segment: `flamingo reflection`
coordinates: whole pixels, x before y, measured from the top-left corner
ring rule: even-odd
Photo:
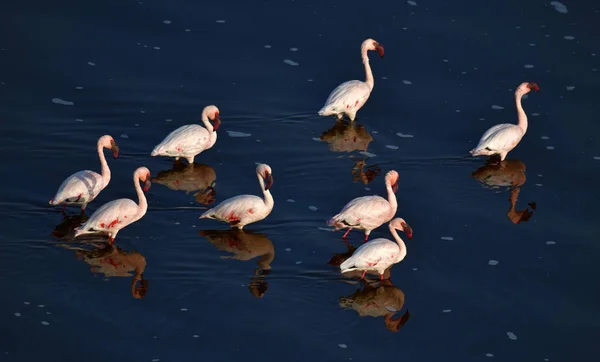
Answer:
[[[90,218],[83,212],[69,216],[63,209],[60,213],[63,215],[63,219],[55,228],[52,233],[53,236],[59,239],[73,240],[75,232],[75,228],[80,226]]]
[[[528,203],[528,208],[518,210],[516,206],[521,187],[526,183],[526,166],[521,160],[509,160],[507,159],[498,163],[494,160],[490,160],[483,166],[474,171],[471,176],[483,184],[491,188],[497,188],[506,187],[511,188],[510,198],[509,196],[510,206],[507,216],[515,225],[529,220],[535,211],[537,206],[535,202]]]
[[[233,259],[245,261],[251,260],[258,257],[257,263],[258,267],[254,272],[254,274],[249,284],[249,291],[254,297],[263,298],[268,288],[268,282],[264,277],[270,272],[271,264],[274,259],[275,251],[272,241],[263,234],[245,230],[233,229],[226,230],[204,230],[199,232],[199,235],[206,237],[209,242],[216,248],[233,254],[228,256],[221,256],[222,259]]]
[[[208,205],[215,201],[216,193],[215,189],[216,183],[216,173],[214,169],[208,165],[195,163],[187,164],[181,161],[175,161],[173,165],[172,169],[161,171],[152,180],[153,183],[161,184],[175,191],[184,191],[188,194],[195,191],[193,195],[198,203]]]

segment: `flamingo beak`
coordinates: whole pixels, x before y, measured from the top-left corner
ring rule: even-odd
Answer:
[[[533,90],[536,91],[536,92],[540,90],[539,86],[534,82],[529,82],[527,85],[528,88]]]
[[[150,174],[148,174],[144,183],[143,191],[146,192],[148,191],[151,186],[151,178]]]
[[[271,174],[267,171],[265,173],[265,179],[266,183],[265,187],[265,191],[269,190],[269,189],[273,184],[273,178]]]
[[[378,42],[375,46],[375,49],[383,60],[384,57],[384,47],[379,43]]]
[[[213,121],[214,122],[213,129],[215,131],[217,131],[221,124],[221,120],[218,113],[215,113],[215,115]]]
[[[402,223],[402,226],[408,238],[408,239],[412,239],[413,232],[411,227],[406,223]]]
[[[116,159],[118,157],[119,151],[119,147],[114,140],[111,140],[111,150],[113,153],[113,157]]]
[[[398,189],[398,182],[396,181],[392,186],[392,191],[395,193],[397,193]]]

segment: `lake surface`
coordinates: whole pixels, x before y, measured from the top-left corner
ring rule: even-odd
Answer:
[[[0,361],[79,360],[91,361],[234,361],[596,361],[595,343],[600,333],[600,294],[597,283],[600,154],[597,94],[600,86],[598,37],[599,9],[593,2],[565,2],[566,10],[547,1],[433,1],[367,3],[359,1],[128,1],[66,2],[31,1],[6,3],[0,34],[0,103],[3,176],[0,191],[4,230],[0,237]],[[383,177],[391,169],[399,171],[398,212],[415,230],[405,260],[392,268],[390,283],[366,283],[339,274],[338,264],[350,254],[339,233],[328,231],[325,222],[354,197],[385,193]],[[110,184],[86,210],[85,219],[106,202],[123,197],[136,199],[131,180],[134,169],[145,165],[156,179],[148,193],[149,210],[143,219],[121,231],[112,248],[102,238],[79,244],[68,237],[82,220],[76,207],[67,209],[68,218],[47,203],[65,177],[78,170],[100,170],[95,143],[102,134],[112,134],[121,149],[119,159],[107,158],[113,174]],[[275,209],[266,220],[248,226],[244,233],[230,232],[225,224],[197,218],[209,206],[241,193],[260,194],[254,169],[259,161],[273,168]],[[204,105],[217,104],[223,121],[215,147],[197,156],[193,171],[173,164],[173,159],[149,156],[152,148],[177,126],[198,122]],[[345,80],[365,79],[358,48],[368,36],[385,45],[385,59],[369,53],[376,85],[353,127],[316,115],[333,88]],[[523,81],[536,81],[542,90],[523,100],[530,123],[526,136],[501,167],[486,166],[486,159],[467,157],[483,132],[495,123],[516,122],[513,91]],[[348,239],[355,248],[362,243],[363,233],[352,230]],[[370,236],[391,238],[386,224]]]

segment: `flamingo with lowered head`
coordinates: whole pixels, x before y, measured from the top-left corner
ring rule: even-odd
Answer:
[[[135,170],[133,177],[134,186],[140,203],[136,204],[133,200],[124,198],[111,201],[105,204],[95,211],[87,221],[81,226],[75,229],[75,237],[87,234],[101,233],[108,234],[110,242],[113,243],[119,231],[129,225],[139,220],[146,214],[147,208],[147,201],[144,194],[150,187],[151,181],[150,171],[145,167],[140,167]],[[144,189],[141,188],[140,181],[144,183]]]
[[[63,205],[63,212],[67,205],[80,205],[83,212],[88,204],[94,200],[104,188],[108,187],[111,177],[111,173],[102,149],[106,148],[112,150],[114,158],[118,158],[119,148],[111,135],[104,135],[97,140],[97,151],[100,159],[101,167],[101,174],[88,170],[79,171],[69,176],[63,181],[54,197],[49,202],[50,205]]]
[[[208,218],[217,220],[228,223],[233,227],[241,229],[246,225],[262,220],[270,214],[274,205],[274,200],[269,190],[273,183],[272,171],[269,165],[265,164],[259,164],[256,169],[256,173],[262,190],[264,195],[264,199],[254,195],[240,195],[225,200],[213,208],[206,211],[198,218]]]
[[[204,107],[201,118],[205,128],[195,124],[182,126],[175,130],[165,137],[163,141],[155,146],[150,156],[161,156],[174,157],[177,161],[181,157],[186,158],[189,164],[193,164],[195,156],[206,150],[211,148],[216,143],[217,137],[217,130],[221,124],[221,120],[219,116],[219,109],[213,105]],[[214,128],[209,121],[210,118],[214,123]]]
[[[515,99],[518,116],[518,124],[499,124],[490,128],[484,133],[476,147],[469,152],[473,156],[487,155],[491,156],[496,154],[500,156],[500,161],[504,161],[508,153],[517,146],[527,131],[528,125],[528,120],[521,103],[521,98],[532,90],[539,91],[539,86],[533,82],[522,82],[515,91]]]
[[[360,246],[353,254],[353,255],[340,265],[340,269],[342,273],[357,270],[363,271],[361,278],[362,280],[368,270],[377,271],[380,275],[380,280],[384,280],[384,273],[387,268],[394,264],[398,263],[404,259],[407,253],[405,242],[399,236],[396,230],[404,231],[408,235],[410,240],[412,237],[412,228],[401,218],[396,218],[389,223],[390,231],[396,242],[383,238],[378,238]]]
[[[385,175],[385,183],[388,194],[388,200],[376,195],[359,197],[352,200],[345,205],[341,212],[334,216],[327,222],[329,226],[334,226],[336,231],[341,229],[348,228],[347,232],[341,237],[345,239],[351,229],[359,229],[365,231],[365,243],[367,241],[371,231],[392,219],[397,211],[397,202],[395,194],[398,188],[398,180],[399,176],[396,171],[392,170]]]
[[[366,77],[366,81],[353,80],[342,83],[332,91],[325,103],[318,113],[321,116],[325,116],[336,115],[338,119],[342,119],[345,113],[351,121],[354,121],[357,112],[365,104],[369,97],[374,86],[374,80],[367,53],[370,50],[376,50],[381,57],[384,58],[384,48],[381,44],[371,38],[364,40],[361,46],[361,53],[362,59],[365,69]]]

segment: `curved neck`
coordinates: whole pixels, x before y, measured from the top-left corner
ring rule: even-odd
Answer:
[[[393,211],[392,214],[392,218],[395,213],[396,213],[398,204],[397,203],[397,199],[394,192],[393,193],[392,187],[390,183],[386,181],[386,187],[388,194],[388,201]]]
[[[401,260],[406,256],[407,252],[406,247],[404,242],[400,237],[394,227],[390,226],[390,231],[395,240],[399,246],[399,253],[397,257],[397,260]]]
[[[368,52],[367,48],[362,48],[361,51],[362,60],[365,68],[366,78],[365,82],[370,88],[372,90],[374,86],[374,80],[371,68],[369,62],[369,60],[367,52]]]
[[[202,115],[202,121],[206,129],[212,134],[214,130],[214,129],[208,118],[207,114],[203,112]]]
[[[520,127],[524,134],[526,133],[528,126],[528,120],[523,108],[521,102],[523,96],[523,92],[516,92],[515,95],[515,99],[518,116],[518,126]]]
[[[108,166],[104,153],[104,148],[99,142],[97,146],[97,151],[100,159],[101,167],[101,175],[104,183],[103,188],[104,188],[109,184],[111,177],[111,172]]]
[[[140,185],[139,175],[135,174],[134,175],[133,179],[134,183],[134,187],[136,191],[139,200],[138,205],[139,209],[138,212],[136,216],[137,221],[140,217],[144,215],[147,210],[147,201],[143,191]]]
[[[264,181],[261,175],[257,173],[257,175],[262,192],[263,190],[265,205],[270,209],[272,209],[274,205],[274,200],[269,190],[265,190],[265,186]]]

